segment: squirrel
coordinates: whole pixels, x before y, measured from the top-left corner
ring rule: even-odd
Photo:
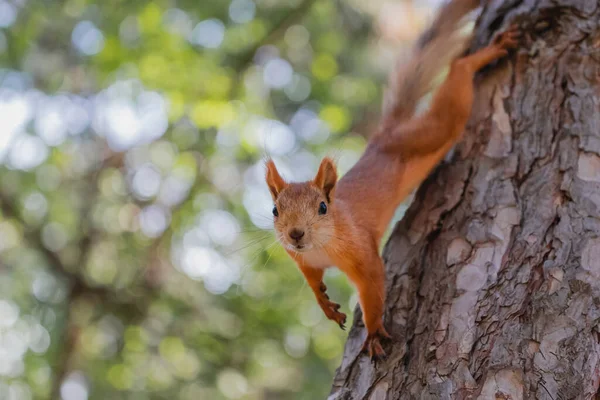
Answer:
[[[474,94],[473,81],[476,72],[493,61],[507,56],[509,50],[517,47],[520,32],[514,25],[493,39],[488,46],[468,55],[464,55],[469,36],[460,33],[464,17],[479,6],[478,0],[452,0],[442,7],[428,30],[421,35],[408,62],[403,64],[393,73],[380,124],[370,138],[364,152],[358,161],[338,182],[335,164],[331,158],[324,157],[313,180],[306,182],[286,182],[279,173],[272,159],[266,161],[266,182],[274,202],[273,213],[276,236],[288,254],[297,264],[327,318],[336,322],[345,330],[346,315],[339,311],[340,306],[329,299],[323,279],[325,269],[336,265],[357,288],[364,322],[367,332],[362,351],[367,351],[372,361],[387,356],[381,345],[382,340],[391,338],[383,324],[385,292],[385,274],[383,261],[379,254],[378,247],[397,207],[427,176],[461,137],[471,112]],[[449,63],[450,67],[447,76],[434,94],[429,109],[420,115],[415,115],[419,100],[430,91],[434,80]]]

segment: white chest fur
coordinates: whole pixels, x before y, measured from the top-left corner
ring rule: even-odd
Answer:
[[[306,264],[314,268],[325,268],[333,266],[333,262],[330,259],[326,252],[322,249],[312,249],[312,250],[301,253],[304,261]]]

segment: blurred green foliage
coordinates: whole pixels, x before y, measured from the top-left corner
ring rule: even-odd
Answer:
[[[361,2],[338,0],[89,1],[0,0],[0,399],[235,399],[325,399],[342,353],[345,333],[325,319],[298,271],[277,244],[270,226],[270,199],[262,181],[262,160],[270,154],[290,179],[310,179],[325,152],[337,158],[342,173],[355,162],[364,145],[369,122],[376,122],[386,66],[381,63],[382,46],[373,36],[373,16]],[[339,273],[330,270],[326,278],[331,296],[351,315],[357,300],[353,290]]]

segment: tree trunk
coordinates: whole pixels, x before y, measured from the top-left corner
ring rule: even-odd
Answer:
[[[600,383],[600,5],[598,0],[491,0],[479,19],[474,47],[482,47],[497,30],[517,21],[525,33],[519,53],[481,73],[477,80],[476,101],[464,139],[449,162],[439,167],[418,191],[402,222],[398,223],[384,251],[387,274],[386,326],[395,340],[385,348],[389,358],[375,365],[359,350],[366,335],[358,309],[329,399],[595,399]]]

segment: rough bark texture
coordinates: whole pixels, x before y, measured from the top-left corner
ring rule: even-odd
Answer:
[[[598,0],[497,0],[488,2],[478,23],[475,48],[512,21],[519,21],[525,33],[521,49],[508,60],[483,72],[477,81],[476,101],[465,138],[458,146],[450,162],[439,167],[419,190],[403,220],[397,225],[384,251],[387,273],[386,327],[395,340],[385,348],[389,359],[374,365],[359,351],[366,334],[358,310],[329,399],[591,399],[597,396],[600,380],[600,6]]]

